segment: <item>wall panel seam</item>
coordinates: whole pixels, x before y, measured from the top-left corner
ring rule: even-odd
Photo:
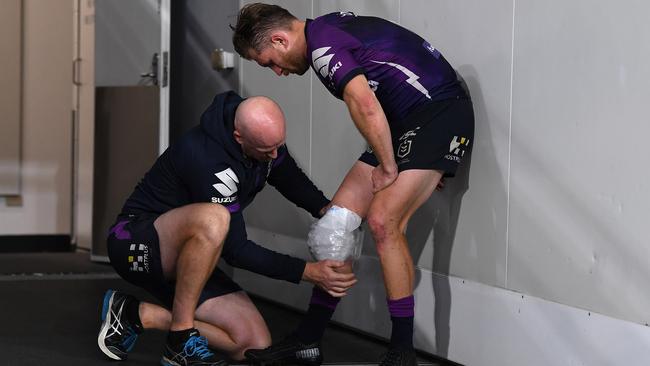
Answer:
[[[397,23],[401,25],[401,0],[398,0],[398,5],[397,9],[398,9],[397,19]]]
[[[313,144],[313,73],[310,72],[309,75],[309,119],[309,136],[308,173],[307,173],[310,179],[313,179],[312,168]],[[310,16],[313,20],[314,16],[314,0],[311,0],[311,12]]]
[[[20,1],[20,53],[20,58],[19,95],[18,117],[19,123],[18,133],[19,139],[18,160],[18,191],[20,195],[24,194],[23,189],[24,179],[23,174],[25,151],[25,128],[24,124],[25,108],[25,76],[26,28],[26,11],[24,1]]]
[[[243,97],[244,83],[244,75],[243,71],[244,61],[242,57],[239,57],[239,95]],[[243,6],[243,0],[239,0],[238,2],[239,6],[237,10],[238,13]]]
[[[510,240],[509,236],[510,214],[510,204],[511,206],[510,197],[511,175],[512,165],[511,161],[512,139],[512,121],[513,101],[514,67],[515,29],[516,0],[513,0],[512,5],[512,19],[511,42],[511,54],[510,77],[509,115],[508,144],[508,167],[507,172],[506,205],[506,219],[505,242],[506,247],[505,250],[505,275],[504,284],[505,288],[508,288],[509,252]]]

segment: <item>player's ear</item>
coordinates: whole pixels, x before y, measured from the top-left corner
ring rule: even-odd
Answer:
[[[288,44],[288,35],[285,31],[279,30],[271,34],[271,41],[273,46],[277,48],[279,47],[286,48]]]

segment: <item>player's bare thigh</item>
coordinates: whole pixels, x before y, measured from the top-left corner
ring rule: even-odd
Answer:
[[[371,202],[373,198],[371,174],[374,167],[366,163],[357,160],[351,169],[350,169],[333,198],[332,200],[333,204],[353,211],[363,218],[365,218]]]
[[[413,214],[430,196],[440,181],[443,175],[442,171],[434,170],[417,170],[413,169],[400,172],[395,182],[385,189],[376,193],[369,208],[368,219],[371,227],[375,224],[386,225],[397,224],[399,231],[403,233],[406,228],[407,221]]]

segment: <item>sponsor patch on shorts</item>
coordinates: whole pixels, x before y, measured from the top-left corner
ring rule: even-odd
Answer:
[[[127,258],[129,265],[129,271],[136,272],[144,272],[149,273],[150,269],[150,250],[148,246],[144,244],[137,244],[133,243],[135,244],[130,244],[129,250],[129,254]]]
[[[460,163],[462,158],[465,154],[469,146],[470,140],[471,139],[459,136],[454,136],[449,146],[449,153],[445,155],[445,159]]]

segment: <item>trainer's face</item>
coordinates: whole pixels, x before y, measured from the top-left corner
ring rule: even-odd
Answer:
[[[275,72],[279,76],[286,76],[290,74],[294,74],[303,75],[309,68],[307,61],[299,50],[276,45],[272,45],[267,47],[260,52],[259,53],[254,50],[250,51],[251,59],[257,62],[260,66],[269,68]]]
[[[276,144],[268,146],[265,144],[255,141],[248,141],[244,140],[241,145],[243,151],[246,156],[254,160],[263,162],[267,162],[276,159],[278,155],[278,149],[284,144],[284,140]]]
[[[278,157],[278,150],[285,142],[285,130],[284,123],[280,124],[275,124],[258,126],[246,131],[235,131],[235,137],[241,146],[243,152],[248,158],[262,162],[268,162]]]

